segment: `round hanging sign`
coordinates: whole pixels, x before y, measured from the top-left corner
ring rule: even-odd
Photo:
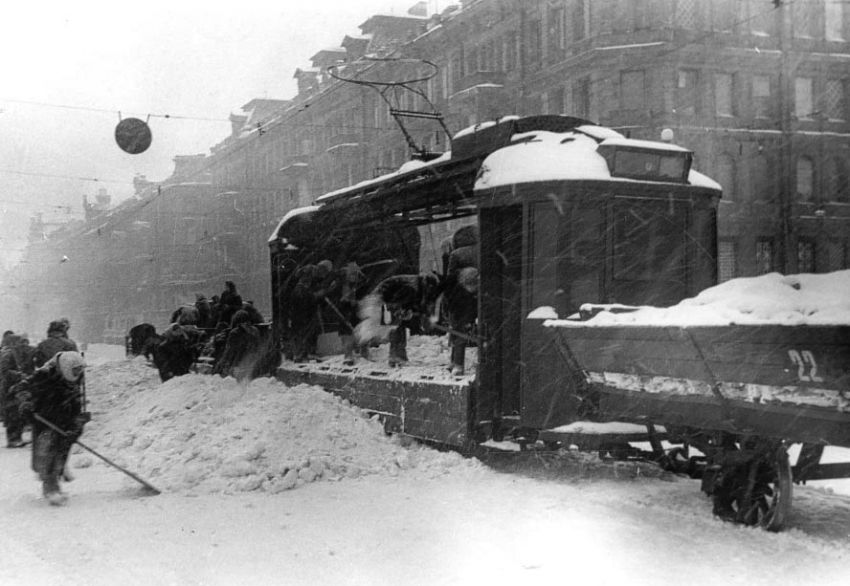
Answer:
[[[119,147],[124,151],[130,154],[140,154],[147,150],[151,144],[152,140],[152,133],[147,123],[137,118],[125,118],[119,122],[115,130],[115,139]]]

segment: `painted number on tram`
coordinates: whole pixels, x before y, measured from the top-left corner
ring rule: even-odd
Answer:
[[[818,375],[818,366],[815,358],[812,352],[808,350],[799,351],[795,349],[790,349],[788,353],[790,359],[797,367],[797,376],[800,381],[809,382],[823,382],[823,378]]]

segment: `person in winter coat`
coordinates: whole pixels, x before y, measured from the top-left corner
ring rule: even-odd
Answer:
[[[249,314],[245,311],[241,310],[235,313],[231,322],[231,327],[228,334],[224,352],[216,367],[216,373],[224,377],[231,376],[240,381],[251,378],[253,371],[253,367],[259,357],[258,353],[260,338],[259,330],[251,323]]]
[[[9,345],[9,339],[15,333],[11,330],[6,330],[2,336],[2,341],[0,341],[0,355],[1,357],[3,352]],[[5,392],[1,385],[0,387],[0,421],[3,421],[5,416],[4,415],[5,409],[4,405],[5,399]]]
[[[359,354],[364,358],[369,359],[369,343],[356,344],[353,329],[358,322],[358,315],[360,303],[368,292],[366,288],[366,277],[356,262],[350,262],[341,269],[339,283],[338,296],[335,300],[336,306],[341,322],[338,330],[344,353],[344,364],[352,366],[355,362],[355,353]]]
[[[18,399],[13,391],[13,386],[27,374],[31,374],[32,370],[27,363],[27,359],[31,360],[31,356],[24,347],[24,338],[17,335],[11,335],[6,339],[6,344],[0,352],[0,394],[3,398],[3,415],[8,448],[19,448],[25,445],[22,439],[24,424],[18,413]]]
[[[454,375],[463,375],[465,370],[465,351],[468,340],[467,336],[471,336],[477,316],[478,262],[478,237],[477,226],[472,225],[459,228],[453,236],[453,249],[449,256],[444,297],[446,302],[450,328],[449,341],[451,349],[451,364],[450,369]]]
[[[261,313],[256,308],[251,300],[243,301],[242,309],[240,309],[248,314],[250,323],[255,324],[253,325],[264,323],[264,319]]]
[[[225,290],[220,294],[219,302],[220,312],[218,320],[229,324],[234,313],[242,309],[243,300],[241,296],[237,291],[234,282],[230,281],[225,281]]]
[[[35,368],[39,368],[57,353],[61,351],[79,351],[76,343],[68,337],[68,325],[66,320],[56,320],[49,323],[47,331],[47,338],[42,341],[36,346],[33,360]]]
[[[161,340],[154,348],[154,363],[158,370],[162,381],[164,382],[176,376],[182,376],[189,373],[200,354],[202,333],[198,328],[192,325],[171,324],[161,335]]]
[[[314,350],[313,345],[321,327],[318,314],[320,299],[317,293],[313,288],[316,270],[315,265],[305,265],[298,271],[298,281],[294,288],[290,297],[290,321],[293,351],[293,361],[298,362],[305,362]]]
[[[32,468],[38,475],[42,483],[43,494],[51,505],[63,505],[68,497],[60,490],[59,481],[63,474],[71,446],[82,433],[84,425],[90,420],[88,414],[83,412],[82,396],[80,382],[84,376],[85,364],[82,355],[74,351],[58,352],[30,376],[15,385],[15,393],[18,398],[20,414],[25,421],[31,422],[33,431]],[[54,425],[65,433],[59,433],[38,419],[36,415]]]
[[[198,319],[197,326],[202,329],[210,330],[215,328],[216,324],[213,320],[214,319],[212,307],[209,300],[202,294],[196,294],[195,307],[198,313]]]

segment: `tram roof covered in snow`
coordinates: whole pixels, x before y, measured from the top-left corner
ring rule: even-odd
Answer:
[[[476,192],[512,184],[554,181],[637,181],[676,184],[720,191],[720,186],[709,178],[691,169],[692,151],[668,143],[629,139],[614,130],[574,117],[554,115],[524,117],[508,116],[495,121],[479,124],[460,131],[453,138],[451,151],[426,160],[409,161],[394,172],[325,194],[316,199],[316,204],[339,224],[353,225],[376,219],[394,219],[407,223],[422,223],[471,215],[476,209]],[[286,222],[298,221],[298,217],[284,217],[269,242],[279,239]]]

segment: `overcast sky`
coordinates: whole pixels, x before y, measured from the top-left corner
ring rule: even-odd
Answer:
[[[132,194],[132,177],[138,172],[155,181],[170,175],[173,155],[205,153],[229,132],[228,116],[254,97],[291,98],[295,94],[294,69],[310,65],[309,58],[323,47],[338,46],[345,34],[360,34],[358,26],[375,13],[404,15],[417,0],[243,0],[225,3],[196,0],[147,0],[136,3],[95,0],[28,0],[4,3],[0,39],[0,214],[0,259],[19,248],[30,214],[42,210],[47,218],[66,212],[66,205],[79,215],[83,193],[93,196],[103,187],[120,200]],[[154,136],[151,148],[141,155],[124,154],[114,143],[114,128],[121,116],[148,119]],[[442,9],[452,2],[429,0],[431,10]],[[159,117],[166,114],[190,119]]]

